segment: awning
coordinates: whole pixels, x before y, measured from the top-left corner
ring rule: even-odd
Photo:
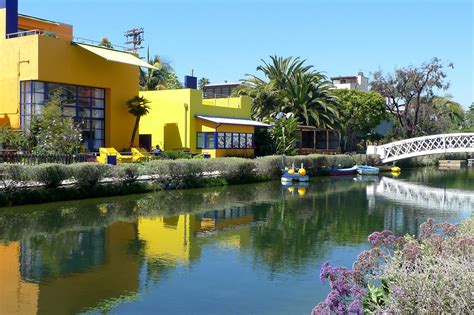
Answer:
[[[88,51],[97,55],[109,61],[116,62],[148,68],[158,69],[149,64],[130,53],[123,52],[111,49],[103,48],[95,46],[87,45],[88,44],[74,43],[84,49],[88,50]]]
[[[247,119],[234,118],[224,117],[208,116],[202,115],[196,115],[197,118],[219,124],[236,125],[254,126],[257,127],[270,127],[270,125],[260,122]]]

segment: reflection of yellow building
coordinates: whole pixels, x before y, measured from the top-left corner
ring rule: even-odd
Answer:
[[[38,306],[39,284],[29,283],[21,279],[20,268],[20,242],[13,242],[8,244],[0,244],[0,314],[35,314]]]
[[[18,14],[18,0],[0,1],[0,125],[6,124],[15,129],[27,129],[33,116],[40,113],[51,94],[60,91],[65,99],[62,111],[68,116],[74,117],[81,125],[85,149],[96,150],[101,146],[112,146],[120,149],[129,146],[129,141],[135,118],[129,113],[125,102],[139,93],[139,66],[149,66],[134,55],[121,51],[108,49],[73,41],[73,29],[71,25]]]
[[[6,245],[0,245],[0,314],[73,314],[96,308],[99,304],[135,293],[138,289],[139,262],[136,256],[128,254],[130,243],[136,239],[136,228],[134,223],[117,222],[106,228],[103,251],[104,257],[103,263],[88,270],[52,278],[39,283],[29,283],[20,277],[20,244],[17,242]]]
[[[194,242],[194,234],[196,231],[196,217],[193,215],[180,215],[178,216],[151,218],[140,218],[138,221],[138,231],[140,239],[146,241],[145,250],[147,258],[155,258],[164,259],[168,261],[182,263],[189,263],[193,258],[197,258],[200,254],[200,249]]]

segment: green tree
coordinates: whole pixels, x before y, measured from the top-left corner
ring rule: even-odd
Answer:
[[[76,125],[71,117],[67,117],[63,115],[61,106],[63,101],[60,95],[61,91],[57,91],[45,105],[41,114],[36,117],[30,128],[31,135],[36,138],[36,145],[33,149],[33,152],[44,154],[72,154],[77,152],[81,146],[82,138],[81,128],[77,124]]]
[[[468,110],[466,111],[465,116],[464,126],[464,130],[474,132],[474,101],[470,106]]]
[[[143,97],[139,96],[136,96],[127,101],[128,111],[131,115],[135,116],[135,122],[131,138],[130,145],[132,148],[135,142],[136,134],[138,130],[141,117],[145,116],[149,113],[150,107],[149,105],[150,101]]]
[[[464,128],[465,114],[464,110],[460,104],[454,101],[451,95],[446,95],[442,97],[437,96],[433,97],[433,102],[434,108],[436,112],[436,117],[435,121],[440,125],[440,132],[453,131],[459,131]]]
[[[369,133],[387,117],[385,106],[385,100],[378,92],[367,92],[356,90],[344,90],[333,90],[332,93],[339,98],[340,108],[340,114],[342,131],[344,139],[344,149],[348,149],[348,145],[352,146],[356,135],[360,136],[365,139]]]
[[[167,89],[179,89],[183,88],[183,85],[179,80],[175,72],[168,72],[166,75],[166,80],[165,82]]]
[[[147,62],[155,67],[155,69],[140,70],[140,76],[139,81],[141,90],[146,91],[160,90],[181,88],[182,86],[178,80],[174,71],[170,63],[163,58],[156,54],[152,59],[150,56],[148,50],[147,57]]]
[[[200,90],[204,90],[203,89],[206,85],[210,84],[210,82],[208,78],[203,77],[203,78],[200,79],[198,83],[198,87]]]
[[[247,79],[243,80],[243,84],[234,93],[238,95],[248,95],[253,99],[252,108],[253,116],[258,119],[262,119],[267,118],[279,112],[293,112],[299,123],[323,128],[336,126],[338,121],[337,98],[330,93],[330,89],[331,85],[326,76],[319,72],[314,71],[312,66],[306,65],[306,61],[297,57],[291,57],[285,58],[274,56],[270,56],[270,62],[262,61],[263,64],[257,67],[257,71],[262,72],[265,77],[265,80],[253,75],[248,75]]]
[[[274,142],[275,146],[275,150],[277,154],[290,155],[295,155],[297,152],[295,145],[298,135],[297,127],[298,125],[298,121],[295,116],[291,113],[284,115],[283,113],[279,113],[275,118],[273,117],[268,120],[272,124],[272,128],[270,130],[271,137]]]
[[[441,62],[439,58],[433,58],[430,62],[424,63],[418,67],[411,66],[395,69],[393,73],[386,74],[381,71],[375,72],[371,84],[372,90],[379,92],[387,100],[386,107],[389,112],[397,119],[402,133],[400,136],[408,138],[431,134],[432,118],[435,114],[436,109],[433,105],[433,99],[437,91],[447,89],[449,85],[446,80],[447,75],[445,71],[446,65]],[[452,67],[451,63],[446,67]]]
[[[98,46],[110,49],[113,49],[114,48],[112,44],[108,38],[107,37],[103,37],[101,41]]]

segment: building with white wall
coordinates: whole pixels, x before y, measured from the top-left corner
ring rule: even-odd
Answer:
[[[356,76],[344,76],[332,77],[331,79],[333,84],[336,89],[357,89],[363,91],[368,91],[369,89],[369,83],[368,78],[364,76],[363,72],[359,72]]]

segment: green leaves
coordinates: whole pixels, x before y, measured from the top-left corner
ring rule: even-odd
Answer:
[[[253,99],[252,111],[255,118],[262,120],[281,112],[294,114],[299,124],[302,124],[324,128],[335,128],[338,123],[338,102],[336,97],[330,93],[331,84],[324,74],[313,70],[313,66],[305,64],[306,60],[295,57],[284,57],[270,56],[270,62],[262,61],[262,65],[258,66],[257,70],[263,73],[267,80],[249,74],[241,87],[234,92],[239,95],[247,95]]]

